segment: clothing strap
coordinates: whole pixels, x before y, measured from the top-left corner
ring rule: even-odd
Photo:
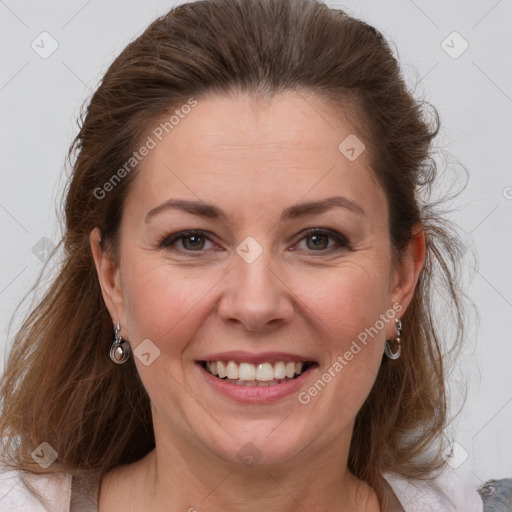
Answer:
[[[100,480],[98,476],[94,474],[90,475],[76,475],[72,477],[71,493],[70,508],[70,512],[98,512],[99,488]],[[385,506],[385,512],[405,512],[397,497],[389,483],[384,478]]]
[[[87,475],[75,475],[72,477],[70,507],[70,512],[98,512],[99,487],[100,481],[99,477],[95,474]]]
[[[405,512],[405,511],[398,498],[394,492],[391,486],[384,477],[383,479],[384,491],[384,512]]]

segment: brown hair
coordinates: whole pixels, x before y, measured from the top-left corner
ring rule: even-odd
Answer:
[[[390,215],[390,236],[398,255],[410,240],[415,222],[424,225],[428,257],[410,305],[402,318],[404,326],[402,355],[396,362],[384,358],[373,389],[357,416],[349,457],[349,469],[359,478],[380,490],[382,473],[391,471],[410,477],[421,477],[443,463],[437,453],[426,462],[418,459],[439,436],[446,424],[446,396],[442,349],[445,340],[440,337],[433,302],[434,287],[444,286],[455,313],[455,348],[463,338],[462,296],[455,270],[462,246],[430,202],[420,202],[422,192],[428,198],[438,170],[431,153],[433,140],[439,129],[438,114],[428,123],[424,105],[408,91],[390,46],[376,29],[338,9],[331,9],[315,0],[209,0],[180,5],[156,20],[115,59],[90,101],[79,132],[67,154],[70,160],[76,155],[65,203],[64,258],[57,277],[17,334],[2,381],[2,416],[0,428],[7,463],[29,471],[42,472],[29,455],[40,442],[47,441],[58,453],[58,460],[45,471],[92,472],[102,475],[115,466],[137,460],[154,448],[150,403],[132,360],[122,366],[114,365],[107,356],[112,337],[112,321],[102,298],[89,243],[89,232],[99,226],[103,243],[114,252],[123,205],[137,166],[99,200],[96,192],[130,159],[154,123],[191,99],[238,90],[270,98],[281,92],[298,91],[318,96],[347,114],[351,112],[359,132],[365,134],[373,170],[387,196]]]

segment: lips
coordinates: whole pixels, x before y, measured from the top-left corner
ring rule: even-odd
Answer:
[[[215,394],[210,396],[210,391],[205,390],[205,399],[210,400],[215,396],[219,396],[241,404],[268,404],[277,403],[283,400],[296,397],[300,390],[308,386],[317,376],[319,366],[316,362],[310,366],[305,363],[302,372],[291,379],[287,377],[279,380],[263,381],[255,381],[229,380],[227,377],[223,379],[213,375],[206,369],[207,361],[196,361],[196,365],[199,371],[198,376],[202,376],[209,389]]]

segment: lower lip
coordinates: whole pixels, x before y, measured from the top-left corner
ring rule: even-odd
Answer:
[[[216,391],[222,395],[241,403],[272,403],[298,392],[310,375],[315,369],[315,367],[309,369],[296,378],[284,381],[282,383],[268,386],[249,386],[233,384],[212,375],[199,363],[197,363],[205,379],[213,388]]]

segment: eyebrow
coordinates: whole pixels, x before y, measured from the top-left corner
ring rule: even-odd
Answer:
[[[285,221],[297,219],[303,217],[321,214],[335,207],[342,207],[360,215],[365,216],[365,212],[359,204],[343,196],[335,196],[322,200],[298,204],[288,207],[282,212],[281,221]],[[172,209],[178,209],[200,217],[227,222],[227,216],[225,212],[216,206],[199,201],[194,201],[178,199],[170,199],[150,210],[146,215],[145,220],[147,223],[155,216],[165,211]]]

